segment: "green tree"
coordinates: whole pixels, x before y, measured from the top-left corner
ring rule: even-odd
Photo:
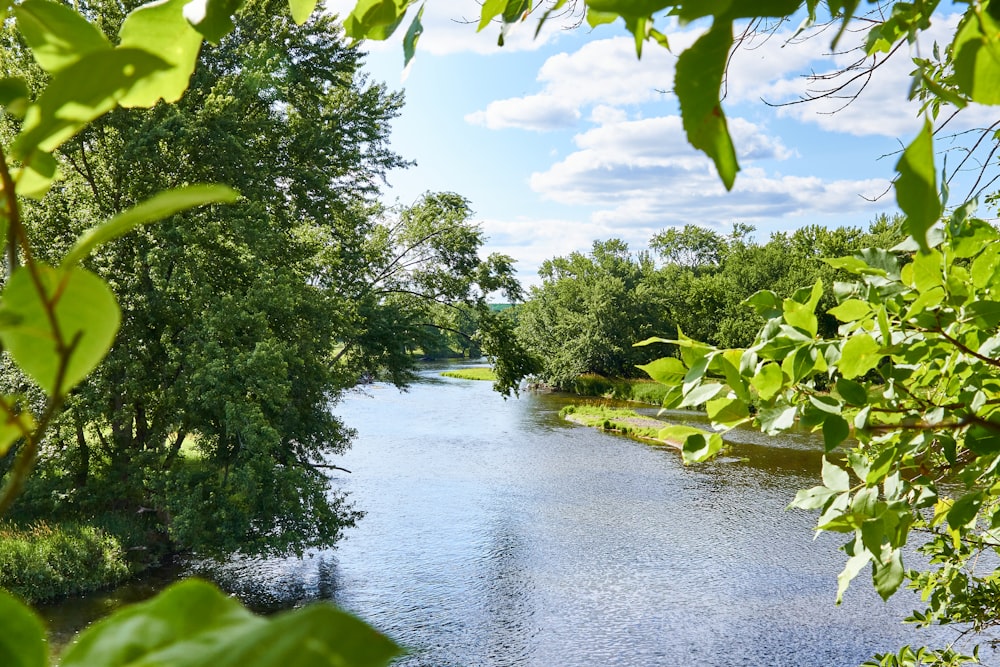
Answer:
[[[387,212],[372,229],[365,246],[365,263],[353,278],[345,308],[351,309],[354,326],[341,335],[342,346],[335,358],[349,369],[360,368],[376,376],[385,375],[401,386],[412,380],[413,350],[420,349],[426,353],[435,346],[448,345],[448,336],[459,339],[457,345],[474,346],[493,362],[497,373],[496,389],[505,393],[516,390],[521,379],[535,370],[534,363],[510,333],[510,318],[490,309],[489,299],[498,297],[512,303],[522,300],[522,289],[514,274],[514,260],[496,252],[483,259],[478,255],[486,239],[481,227],[473,222],[469,201],[454,193],[427,193],[411,206]],[[344,291],[344,276],[324,275],[320,283],[333,290]]]
[[[75,513],[100,512],[112,501],[123,512],[154,509],[170,539],[180,546],[213,553],[289,552],[331,543],[357,516],[330,487],[325,460],[348,445],[348,430],[332,415],[328,404],[365,369],[357,365],[346,372],[331,361],[332,349],[349,333],[352,296],[346,288],[365,269],[376,186],[387,170],[403,163],[387,148],[388,122],[399,112],[401,98],[361,79],[359,52],[345,44],[335,20],[320,13],[299,27],[271,4],[253,2],[244,9],[239,30],[204,52],[187,95],[180,102],[146,111],[116,110],[93,124],[64,145],[58,155],[65,176],[39,206],[26,206],[22,215],[30,234],[50,240],[49,253],[53,257],[95,219],[109,218],[174,184],[222,178],[243,195],[237,204],[182,214],[106,245],[87,262],[115,291],[122,309],[121,333],[104,364],[73,394],[61,428],[70,433],[57,457],[41,452],[54,467],[74,462],[73,474],[45,492]],[[117,3],[91,7],[112,28]],[[51,515],[51,505],[24,508]]]
[[[651,282],[655,266],[647,253],[630,253],[626,243],[618,239],[595,242],[589,254],[575,252],[566,257],[545,260],[539,271],[543,285],[531,289],[531,298],[518,312],[518,337],[543,360],[539,376],[543,381],[562,388],[583,373],[595,373],[611,377],[634,377],[637,373],[636,364],[650,360],[648,351],[634,348],[632,342],[647,336],[672,330],[663,320],[663,309]]]

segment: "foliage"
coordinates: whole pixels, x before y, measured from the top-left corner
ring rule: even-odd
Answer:
[[[81,12],[48,0],[25,0],[13,10],[15,28],[49,77],[30,80],[8,76],[1,87],[5,111],[23,121],[13,137],[6,137],[0,156],[3,222],[0,235],[6,249],[6,279],[0,295],[0,331],[5,363],[12,363],[38,387],[39,400],[30,401],[24,390],[0,397],[0,453],[12,459],[0,497],[0,513],[6,511],[21,492],[37,458],[45,434],[69,396],[110,350],[121,319],[121,311],[106,280],[80,264],[114,239],[152,220],[198,204],[235,201],[235,193],[228,188],[170,183],[174,188],[105,219],[80,234],[68,233],[64,242],[36,247],[23,221],[21,196],[42,196],[56,175],[57,161],[52,154],[117,105],[151,107],[161,99],[175,102],[185,90],[204,36],[217,41],[233,28],[231,16],[240,3],[211,0],[191,9],[175,0],[136,8],[124,18],[114,46]],[[132,664],[139,655],[159,664],[186,665],[229,664],[272,666],[293,660],[300,665],[385,665],[398,651],[394,644],[355,619],[327,605],[316,605],[270,620],[258,619],[226,596],[202,583],[182,583],[147,604],[113,615],[84,634],[65,655],[61,664],[95,666]],[[0,662],[15,667],[43,667],[49,663],[42,625],[29,610],[7,593],[0,593]],[[304,21],[315,5],[308,0],[291,0],[292,14]],[[142,279],[142,275],[129,273],[119,279]]]
[[[115,536],[96,526],[80,524],[68,524],[52,525],[41,521],[24,529],[9,525],[0,525],[0,586],[31,602],[40,602],[67,595],[79,594],[122,581],[132,573],[122,542]]]
[[[494,252],[482,260],[478,254],[486,239],[479,225],[473,222],[469,201],[456,193],[426,193],[414,204],[385,214],[371,232],[366,243],[365,265],[357,274],[354,284],[346,288],[344,276],[322,272],[321,285],[351,293],[339,313],[352,313],[351,325],[341,336],[343,346],[335,358],[350,369],[360,368],[374,376],[384,376],[401,385],[412,379],[412,351],[457,347],[471,353],[485,353],[492,363],[496,377],[494,387],[506,395],[516,390],[521,379],[535,371],[536,363],[511,334],[513,313],[492,309],[490,296],[499,293],[512,302],[522,299],[522,289],[514,275],[514,263],[511,257]]]
[[[479,367],[475,368],[466,368],[458,370],[446,371],[441,373],[442,376],[463,379],[481,381],[495,381],[496,377],[491,368],[485,367]]]
[[[539,271],[543,285],[532,289],[529,301],[518,309],[517,337],[543,361],[539,376],[544,382],[564,389],[581,374],[590,373],[616,377],[636,376],[635,365],[652,359],[648,351],[632,348],[633,341],[655,334],[668,334],[672,329],[662,319],[663,309],[650,281],[654,267],[648,254],[633,255],[623,241],[613,239],[605,242],[596,241],[590,254],[573,253],[567,257],[545,260]]]
[[[568,384],[566,389],[578,395],[585,396],[613,398],[618,400],[639,402],[654,405],[661,405],[667,389],[661,384],[642,378],[623,379],[619,378],[606,378],[602,376],[588,373],[577,377]]]

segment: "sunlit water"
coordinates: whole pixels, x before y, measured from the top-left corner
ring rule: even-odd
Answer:
[[[561,421],[557,413],[572,397],[529,393],[506,401],[490,391],[490,383],[442,378],[431,368],[406,394],[379,384],[338,404],[334,410],[359,431],[352,451],[332,462],[353,472],[335,480],[367,515],[335,550],[312,552],[305,559],[237,560],[222,566],[193,563],[109,595],[68,602],[46,611],[59,639],[92,615],[125,599],[141,597],[170,577],[196,572],[209,576],[259,610],[272,611],[316,599],[331,600],[364,618],[411,650],[400,666],[658,666],[662,665],[807,667],[857,664],[876,653],[908,644],[942,643],[956,636],[953,630],[917,631],[899,622],[917,603],[908,592],[884,605],[862,573],[840,607],[834,607],[837,574],[845,561],[836,535],[812,539],[813,514],[785,509],[796,490],[817,484],[819,457],[815,441],[807,436],[774,439],[744,432],[731,455],[706,466],[683,467],[678,454]],[[698,419],[678,412],[671,419]]]

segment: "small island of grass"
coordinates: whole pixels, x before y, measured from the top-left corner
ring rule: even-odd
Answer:
[[[447,371],[441,373],[442,376],[469,380],[490,381],[495,381],[496,377],[492,369],[488,367],[474,367],[462,369]]]
[[[632,409],[582,405],[569,405],[560,410],[560,416],[569,421],[638,439],[668,446],[681,450],[683,445],[678,441],[661,437],[661,430],[673,425],[651,417],[640,415]]]

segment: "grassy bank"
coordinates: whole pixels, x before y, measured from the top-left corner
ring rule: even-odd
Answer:
[[[575,379],[566,389],[571,392],[583,396],[612,398],[620,400],[639,402],[654,405],[661,405],[668,390],[666,386],[649,379],[613,379],[594,374],[584,374]]]
[[[488,381],[495,381],[496,377],[492,369],[487,367],[475,367],[464,369],[441,372],[441,376],[471,380]]]
[[[600,406],[570,405],[560,410],[560,416],[570,421],[602,430],[681,449],[682,445],[675,441],[660,437],[661,430],[671,424],[649,417],[640,415],[633,410]]]
[[[74,523],[52,524],[39,520],[27,526],[18,526],[11,523],[0,523],[0,586],[33,603],[42,602],[110,587],[123,581],[133,575],[137,568],[129,559],[126,541],[106,529],[97,526]]]

